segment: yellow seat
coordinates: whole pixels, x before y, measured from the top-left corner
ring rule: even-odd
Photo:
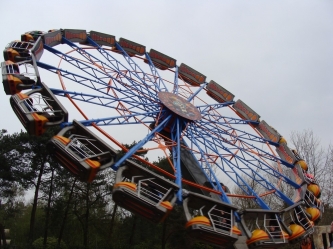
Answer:
[[[172,204],[168,201],[163,201],[163,203],[162,201],[160,205],[168,210],[172,210],[173,208]]]
[[[252,233],[252,235],[250,239],[246,241],[247,245],[250,245],[251,244],[259,241],[270,240],[270,238],[268,234],[264,231],[260,229],[255,229]]]
[[[240,231],[236,226],[233,226],[232,229],[232,233],[237,235],[240,236],[242,235],[241,229]]]
[[[300,160],[299,162],[298,160],[298,164],[302,167],[301,168],[306,171],[308,170],[308,166],[306,162],[304,160]]]
[[[208,218],[204,216],[198,216],[196,217],[195,217],[186,223],[185,228],[187,228],[193,225],[200,225],[211,226],[211,224]]]
[[[313,221],[313,222],[317,220],[319,217],[320,219],[320,216],[321,214],[319,209],[312,207],[307,208],[306,210],[311,216],[311,221]]]
[[[115,186],[113,188],[125,187],[133,191],[136,191],[137,189],[137,188],[136,184],[129,182],[119,182],[113,185]]]
[[[313,193],[313,195],[317,197],[320,196],[321,191],[319,186],[316,184],[309,184],[307,187],[308,190],[312,193]]]
[[[64,145],[68,145],[71,140],[70,139],[63,136],[56,135],[55,137],[54,135],[54,139],[56,139],[63,143]]]
[[[289,227],[289,228],[292,232],[292,234],[293,235],[289,236],[289,241],[293,240],[305,234],[305,232],[306,232],[304,228],[299,225],[295,224],[291,224]]]

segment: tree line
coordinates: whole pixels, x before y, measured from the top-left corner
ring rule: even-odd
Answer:
[[[1,134],[0,143],[0,193],[1,201],[0,214],[1,224],[5,227],[10,229],[10,236],[11,242],[8,248],[57,248],[61,249],[66,248],[88,249],[93,248],[172,248],[212,248],[190,241],[186,236],[184,228],[185,220],[181,210],[177,208],[164,224],[156,225],[140,218],[117,206],[112,200],[112,189],[116,172],[109,170],[102,171],[92,183],[84,183],[77,180],[55,161],[50,150],[46,145],[51,136],[51,132],[39,137],[29,135],[25,132],[10,134]],[[25,194],[28,189],[34,194],[27,202]],[[163,159],[159,159],[157,163],[163,163]]]

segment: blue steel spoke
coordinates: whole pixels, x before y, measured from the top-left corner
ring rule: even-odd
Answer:
[[[133,113],[125,115],[115,116],[102,118],[85,120],[79,121],[86,126],[91,126],[92,124],[96,124],[99,126],[123,125],[143,124],[143,123],[147,124],[151,124],[154,120],[153,118],[158,114],[160,113],[158,112],[152,112],[148,113]],[[72,124],[72,122],[68,122],[66,123],[62,123],[62,127],[68,126]]]
[[[230,125],[231,124],[232,124],[233,119],[231,118],[224,118],[227,119],[224,123],[213,120],[207,120],[203,119],[200,121],[200,125],[207,128],[214,133],[220,135],[220,136],[225,135],[232,137],[234,141],[240,140],[243,139],[251,141],[259,142],[264,144],[267,143],[271,144],[275,146],[278,146],[279,144],[266,139],[259,136],[254,135],[244,131],[237,129]]]
[[[293,205],[294,203],[289,197],[282,192],[276,187],[266,179],[259,173],[250,168],[251,170],[252,175],[247,172],[244,168],[239,168],[243,174],[247,175],[248,177],[252,179],[258,183],[266,189],[270,191],[270,190],[274,190],[274,194],[280,198],[282,200],[288,205]],[[299,187],[300,189],[300,186]]]
[[[147,94],[150,94],[151,99],[156,96],[156,91],[159,91],[159,87],[150,78],[128,55],[119,44],[116,44],[117,49],[122,51],[124,57],[127,62],[130,66],[132,70],[130,70],[108,53],[105,49],[101,47],[88,36],[87,41],[95,47],[96,49],[110,64],[106,64],[106,63],[101,61],[93,55],[86,53],[88,52],[65,38],[63,38],[63,42],[64,42],[73,48],[85,58],[94,63],[97,61],[103,66],[103,68],[107,69],[112,68],[116,71],[121,75],[129,80],[133,81],[135,75],[136,79],[141,82],[141,88],[143,84],[147,90]],[[121,72],[125,69],[131,75],[129,77]],[[144,75],[144,77],[140,77],[137,72],[138,71]],[[148,82],[152,83],[149,86]],[[93,61],[92,58],[96,60],[96,61]],[[118,67],[121,66],[122,68]]]
[[[161,91],[161,90],[158,84],[155,83],[157,82],[152,81],[148,74],[145,73],[139,66],[127,53],[121,46],[117,41],[115,45],[118,50],[120,50],[124,58],[130,66],[132,69],[133,70],[129,70],[132,74],[137,76],[147,87],[154,87],[154,88],[157,92]],[[144,76],[143,78],[139,77],[138,73],[136,72],[139,72],[143,74]],[[150,86],[148,83],[148,82],[152,84]]]
[[[146,51],[145,56],[146,58],[150,67],[150,69],[154,78],[158,80],[157,85],[158,83],[158,87],[160,91],[168,91],[167,87],[165,85],[163,80],[160,76],[157,69],[156,68],[151,59],[148,53]]]
[[[260,155],[260,157],[276,162],[280,162],[286,166],[290,168],[293,168],[294,166],[285,161],[280,158],[273,155],[241,139],[240,140],[241,137],[237,135],[237,134],[234,129],[230,127],[230,128],[232,132],[231,133],[218,128],[214,126],[210,128],[211,124],[205,122],[199,121],[197,124],[197,129],[201,129],[203,131],[197,131],[204,134],[207,134],[208,138],[209,136],[213,136],[217,138],[223,142],[232,146],[236,149],[246,153],[247,154],[254,149],[256,154]],[[265,143],[267,142],[266,140],[262,140],[259,138],[249,134],[252,139],[248,139],[248,140]],[[248,134],[244,132],[240,131],[242,135],[242,137],[244,140],[244,134]],[[237,146],[236,143],[239,142],[244,147]],[[252,160],[257,161],[257,158]],[[229,138],[225,138],[226,135]],[[248,148],[245,147],[246,144]],[[247,149],[250,148],[252,149]]]
[[[174,82],[173,86],[172,93],[177,94],[178,94],[178,90],[179,86],[178,81],[179,81],[178,76],[179,71],[179,67],[176,65],[175,69]]]
[[[102,65],[104,69],[108,69],[112,68],[124,77],[128,78],[129,81],[135,79],[131,76],[136,76],[139,81],[144,85],[146,89],[148,94],[151,94],[151,99],[155,95],[151,88],[153,87],[155,89],[156,85],[152,82],[147,74],[144,73],[139,67],[127,54],[122,48],[119,44],[116,44],[117,49],[122,50],[126,54],[126,58],[127,63],[131,66],[132,70],[130,70],[108,53],[105,49],[101,47],[96,43],[89,37],[87,39],[88,42],[95,46],[97,51],[99,51],[110,64],[107,64],[80,47],[63,37],[62,39],[64,43],[65,43],[73,48],[80,54],[85,58],[94,63],[97,61]],[[143,79],[139,76],[136,70],[140,69],[139,70],[146,76]],[[131,77],[129,77],[121,72],[125,69],[129,73]],[[154,84],[148,86],[147,81]],[[105,56],[106,53],[109,56]],[[119,65],[123,67],[121,69]],[[112,60],[108,59],[112,58]],[[103,53],[100,52],[103,51]]]
[[[150,99],[145,97],[144,95],[142,96],[131,89],[129,88],[122,88],[120,89],[115,87],[109,86],[104,82],[99,81],[95,81],[77,74],[64,70],[46,64],[41,62],[37,62],[38,66],[39,66],[47,70],[56,74],[60,73],[61,76],[68,79],[72,81],[80,84],[84,86],[100,93],[104,95],[112,96],[111,94],[107,94],[105,90],[111,88],[122,95],[121,100],[124,101],[128,101],[128,103],[134,102],[137,101],[136,106],[140,103],[141,108],[142,108],[147,111],[151,110],[152,105],[151,104]],[[145,99],[143,105],[141,99]],[[96,86],[100,85],[103,87],[98,87]]]
[[[202,84],[201,85],[199,89],[198,87],[198,90],[191,95],[187,100],[190,102],[194,99],[193,98],[197,96],[202,90],[203,89],[205,88],[208,83],[206,82]]]
[[[221,108],[223,108],[227,106],[229,106],[235,103],[234,101],[228,101],[230,102],[218,103],[212,104],[208,104],[197,106],[195,107],[199,110],[203,117],[205,117],[206,115],[210,115],[212,114],[208,111],[216,111]]]
[[[211,166],[212,159],[207,151],[204,151],[199,145],[195,139],[190,139],[190,140],[196,147],[199,151],[199,158],[198,163],[207,179],[209,179],[211,183],[215,182],[218,183],[219,181],[212,167]],[[212,184],[213,187],[222,193],[222,201],[231,204],[231,203],[226,194],[222,188],[220,184]],[[186,145],[186,148],[189,148],[185,141],[183,141],[184,145]],[[195,158],[195,156],[192,150],[190,150],[190,152]],[[191,135],[191,132],[189,132],[189,135]],[[207,149],[206,147],[203,148]]]
[[[227,164],[230,169],[233,169],[238,167],[228,160],[222,155],[218,154],[219,155],[212,155],[212,152],[208,152],[209,148],[210,147],[205,145],[201,147],[198,143],[199,139],[198,141],[193,135],[191,131],[192,130],[189,130],[187,138],[189,138],[192,143],[196,145],[196,148],[205,148],[206,152],[205,151],[206,154],[202,153],[202,150],[200,149],[201,153],[200,154],[200,158],[205,158],[205,162],[206,161],[210,159],[213,164],[217,167],[229,177],[229,179],[233,180],[246,194],[255,196],[259,198],[257,195],[242,177],[241,177],[234,169],[232,173],[225,168],[224,164]],[[219,164],[215,162],[218,156],[219,157],[221,161]],[[266,206],[266,204],[264,203],[260,203],[261,206]],[[210,166],[208,170],[213,171],[212,167]],[[228,198],[226,198],[228,203],[229,202]],[[211,177],[207,179],[211,179],[211,183],[212,181]],[[203,160],[199,160],[200,163]],[[232,175],[233,172],[235,176]]]
[[[95,79],[106,79],[108,82],[110,78],[114,78],[113,76],[99,69],[88,64],[81,60],[66,53],[61,53],[63,52],[59,51],[52,47],[45,45],[44,48],[50,52],[56,55],[63,60],[67,62],[77,68],[81,70]]]
[[[229,168],[233,170],[237,177],[235,180],[231,175],[230,172],[227,171],[218,164],[216,162],[215,165],[219,168],[226,174],[239,186],[239,181],[240,179],[242,183],[241,187],[244,192],[248,195],[252,195],[256,197],[256,201],[261,207],[265,209],[269,209],[269,207],[259,196],[248,184],[235,170],[238,166],[229,161],[226,162],[229,166]],[[194,136],[187,135],[187,139],[188,137],[192,143],[197,143],[198,139]],[[225,157],[224,156],[217,152],[216,155],[222,160],[226,161]],[[214,148],[210,147],[209,143],[208,143],[203,146],[207,149],[210,149],[215,152]],[[191,131],[188,132],[193,135]],[[246,186],[246,188],[243,187]]]
[[[120,62],[110,55],[110,53],[102,48],[97,49],[101,54],[115,69],[115,70],[119,76],[126,79],[131,82],[132,82],[132,84],[138,88],[143,92],[149,96],[149,98],[156,99],[157,94],[156,90],[151,89],[151,86],[148,86],[142,77],[141,79],[137,74],[135,75],[140,78],[137,79],[141,82],[134,81],[132,77],[133,74],[131,71],[126,69],[128,71],[126,71],[131,77],[130,77],[125,73],[123,73],[123,70],[118,66],[123,66]]]
[[[233,154],[233,156],[238,163],[232,164],[230,160],[229,163],[233,165],[229,167],[235,172],[236,168],[249,177],[253,179],[267,190],[275,190],[275,194],[283,200],[289,205],[294,204],[289,198],[276,188],[270,183],[262,176],[255,170],[251,167],[256,167],[245,159]],[[224,156],[217,151],[221,148],[214,143],[215,140],[211,141],[207,141],[207,139],[202,139],[205,143],[204,146],[209,149],[213,151],[220,159],[224,159]],[[276,174],[272,174],[266,170],[260,169],[264,171],[278,179],[282,178],[289,184],[294,187],[299,188],[299,185],[291,181],[285,176],[274,170]],[[201,139],[197,137],[191,132],[192,136],[188,135],[187,138],[189,138],[193,144],[201,141]],[[232,154],[226,147],[224,150],[231,154]],[[257,196],[259,198],[256,193],[251,193]],[[227,170],[223,169],[221,170],[224,172]],[[252,175],[248,173],[249,170],[252,174]],[[219,163],[214,163],[217,165]],[[237,164],[240,163],[241,165]]]
[[[97,61],[99,65],[103,63],[103,69],[105,70],[100,70],[99,67],[89,65],[81,60],[72,56],[63,53],[51,47],[46,46],[46,49],[58,56],[75,67],[83,71],[92,77],[96,79],[105,79],[109,82],[111,80],[120,84],[125,88],[130,88],[149,98],[156,100],[156,94],[153,94],[153,91],[147,90],[147,86],[144,82],[139,83],[131,77],[128,76],[119,70],[120,69],[111,71],[116,74],[122,77],[115,77],[109,73],[107,73],[110,69],[107,64],[104,63],[82,49],[78,47],[74,44],[68,41],[69,44],[72,44],[76,51],[82,55],[94,65],[95,65]],[[129,83],[119,80],[123,78]],[[144,98],[140,100],[146,103]],[[91,58],[95,58],[94,62]]]
[[[155,133],[160,131],[167,126],[170,119],[171,119],[172,115],[170,115],[167,117],[160,123],[144,138],[140,141],[134,146],[123,156],[113,165],[112,166],[111,165],[112,169],[116,170],[128,159],[138,150],[141,148],[155,136]]]
[[[238,124],[244,125],[248,125],[249,123],[253,123],[248,120],[242,120],[244,119],[230,117],[218,115],[218,114],[211,113],[205,112],[207,113],[202,113],[202,119],[206,119],[206,120],[218,122],[220,120],[225,120],[223,121],[229,124],[239,125]]]
[[[90,88],[94,89],[108,89],[109,87],[107,83],[102,81],[99,79],[91,79],[75,73],[52,66],[42,62],[40,62],[38,60],[37,64],[38,66],[56,74],[59,72],[61,73],[61,77],[62,76],[73,81]],[[96,87],[95,84],[97,84],[101,85],[101,88]]]
[[[215,149],[218,150],[223,150],[228,152],[228,156],[233,158],[233,160],[238,161],[242,163],[242,165],[250,165],[259,169],[266,172],[276,178],[281,178],[286,182],[294,186],[295,187],[299,187],[299,185],[298,185],[282,174],[268,165],[264,162],[259,159],[259,158],[255,159],[255,157],[248,153],[246,153],[246,157],[245,158],[243,151],[239,148],[240,153],[236,154],[231,151],[235,149],[231,149],[224,147],[224,148],[219,145],[216,144],[215,141],[205,140],[205,146],[210,146],[214,145]],[[239,156],[238,154],[244,155],[243,156],[244,157]],[[197,138],[199,142],[201,140]],[[241,165],[237,167],[241,168]]]
[[[222,141],[221,139],[216,137],[209,133],[204,129],[197,129],[197,126],[189,126],[185,134],[187,135],[190,129],[192,133],[191,137],[195,137],[199,141],[205,146],[215,151],[221,150],[225,151],[232,156],[234,160],[239,160],[245,165],[250,165],[266,172],[276,178],[282,178],[286,182],[291,185],[298,188],[300,186],[270,166],[266,163],[260,158],[253,155],[243,148],[234,144],[229,143],[227,140]],[[270,157],[272,158],[267,158],[274,162],[279,158]],[[239,151],[239,153],[232,153],[233,150]],[[230,149],[222,144],[230,145]],[[240,157],[238,154],[243,154],[243,157]],[[257,163],[258,165],[254,164]]]
[[[50,89],[55,95],[63,97],[68,96],[72,99],[89,103],[113,109],[124,111],[129,111],[135,113],[137,109],[138,110],[144,110],[146,109],[155,110],[154,114],[155,113],[159,112],[160,107],[154,103],[147,104],[144,109],[140,103],[136,101],[131,98],[127,99],[123,98],[117,98],[111,95],[102,96],[100,95],[89,94],[70,91],[50,88]],[[117,105],[121,100],[124,103],[126,103],[126,109],[122,108]]]
[[[257,193],[255,190],[253,190],[246,180],[238,174],[236,173],[235,168],[232,168],[237,177],[238,187],[239,185],[244,192],[244,193],[250,196],[252,196],[251,195],[255,197],[255,200],[259,206],[263,209],[269,210],[270,208],[265,202]]]
[[[177,198],[179,203],[183,202],[182,201],[182,176],[181,169],[180,152],[180,148],[181,144],[180,139],[181,130],[180,126],[181,126],[180,122],[181,122],[179,118],[176,118],[175,122],[171,128],[171,140],[175,142],[176,142],[176,146],[172,146],[172,152],[173,164],[175,167],[175,172],[176,178],[175,182],[180,188],[177,194]]]
[[[223,156],[221,161],[220,164],[215,163],[215,166],[224,172],[229,178],[230,179],[248,196],[253,196],[255,197],[255,201],[258,205],[264,209],[270,209],[267,205],[253,189],[252,189],[247,180],[246,180],[236,171],[237,167],[234,167],[233,163],[232,163],[225,158]],[[231,169],[229,171],[224,169],[224,166],[220,166],[225,164]]]

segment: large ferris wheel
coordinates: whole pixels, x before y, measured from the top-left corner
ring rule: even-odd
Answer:
[[[184,63],[177,63],[176,59],[151,48],[148,53],[145,46],[126,39],[94,31],[59,29],[46,32],[32,31],[21,35],[21,40],[11,42],[5,47],[2,68],[3,86],[15,113],[30,135],[41,135],[51,127],[57,126],[62,128],[49,142],[58,161],[81,181],[92,182],[99,171],[110,168],[117,172],[113,192],[113,200],[122,207],[155,222],[163,222],[176,205],[182,205],[188,222],[184,225],[191,234],[201,241],[219,246],[246,248],[273,248],[298,241],[313,232],[313,226],[321,217],[323,206],[319,199],[321,189],[309,173],[305,161],[293,150],[289,148],[285,139],[246,104],[213,80],[208,81],[206,76]],[[151,162],[161,157],[165,158],[168,167],[162,168]],[[243,199],[252,202],[251,208],[237,206]],[[128,150],[124,145],[134,141],[135,145]],[[140,157],[140,153],[146,153],[147,158]],[[274,206],[270,203],[269,198],[274,198]]]

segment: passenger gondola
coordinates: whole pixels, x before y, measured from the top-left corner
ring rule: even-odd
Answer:
[[[38,72],[35,71],[38,69],[34,68],[33,74],[26,72],[21,72],[20,67],[20,66],[24,66],[26,69],[30,67],[35,67],[29,63],[32,61],[28,61],[21,63],[15,63],[9,60],[6,61],[1,63],[2,71],[3,86],[6,94],[8,95],[12,95],[18,93],[22,90],[32,89],[34,85],[36,85],[37,82]]]
[[[97,173],[102,170],[108,168],[113,164],[114,164],[117,151],[112,148],[81,123],[74,120],[72,125],[64,128],[47,143],[53,150],[56,159],[68,170],[81,181],[88,182],[92,182],[95,178]]]
[[[153,172],[133,161],[127,159],[126,163],[117,170],[116,181],[113,188],[113,199],[118,205],[155,223],[163,222],[166,217],[167,217],[173,208],[176,202],[176,192],[180,189],[173,181],[168,179]]]
[[[184,197],[183,206],[187,222],[185,226],[188,232],[192,237],[204,242],[217,246],[222,246],[227,247],[233,245],[241,234],[241,232],[236,226],[234,217],[237,207],[207,196],[192,192],[188,192]]]
[[[289,242],[293,244],[299,242],[314,231],[314,224],[310,219],[311,216],[304,209],[304,204],[303,202],[299,202],[292,205],[282,211],[282,216],[284,224],[286,224],[288,233],[289,233]]]
[[[288,231],[282,221],[280,212],[274,210],[252,209],[246,209],[241,212],[241,223],[244,230],[248,239],[246,243],[249,248],[277,248],[285,245],[289,243],[289,236]]]
[[[50,89],[42,82],[39,87],[25,93],[18,93],[10,97],[10,102],[12,107],[15,113],[29,134],[34,135],[40,135],[44,133],[46,129],[53,126],[57,126],[64,122],[68,122],[68,112],[54,95]]]

